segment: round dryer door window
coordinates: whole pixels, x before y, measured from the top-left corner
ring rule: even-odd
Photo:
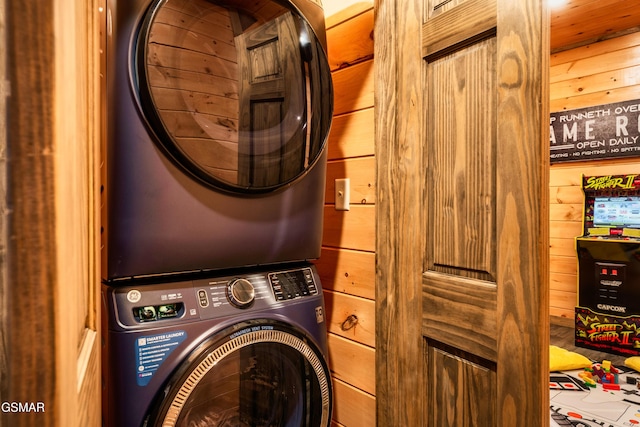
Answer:
[[[165,150],[180,166],[208,184],[234,192],[269,192],[288,184],[305,174],[318,160],[325,146],[331,120],[333,104],[331,77],[324,49],[312,27],[296,8],[289,3],[276,1],[157,0],[150,5],[137,37],[134,79],[141,107],[151,129]]]
[[[282,427],[326,427],[330,425],[332,397],[329,372],[323,357],[317,347],[299,331],[283,323],[266,320],[255,320],[234,326],[201,345],[178,370],[160,393],[160,399],[153,413],[147,419],[145,426],[168,427],[250,427],[259,426]]]

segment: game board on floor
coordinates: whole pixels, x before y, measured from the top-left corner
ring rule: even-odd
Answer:
[[[598,377],[594,375],[595,383],[591,378],[586,379],[584,369],[568,371],[550,372],[550,405],[551,427],[609,427],[640,426],[640,374],[628,368],[615,366],[615,382],[607,380],[600,382]],[[602,364],[596,363],[586,370],[593,372],[592,368],[601,369],[603,364],[609,365],[604,360]]]

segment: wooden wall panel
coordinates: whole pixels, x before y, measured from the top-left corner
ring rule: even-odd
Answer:
[[[333,380],[334,394],[334,402],[340,402],[340,405],[336,406],[334,410],[334,419],[343,426],[353,426],[372,427],[376,425],[376,411],[375,407],[376,403],[374,396],[365,392],[342,381],[335,379]]]
[[[551,55],[550,87],[551,112],[580,108],[640,98],[640,32],[630,34]],[[582,235],[583,196],[581,185],[582,175],[598,175],[640,173],[640,158],[564,163],[550,166],[550,312],[552,316],[573,318],[577,297],[577,258],[575,250],[575,237]]]
[[[325,202],[329,204],[335,203],[335,179],[347,177],[350,179],[350,204],[374,204],[376,195],[375,186],[375,160],[373,156],[330,162],[329,161],[327,169],[327,182],[325,196]]]
[[[374,251],[375,247],[375,207],[372,205],[363,205],[351,206],[350,211],[336,211],[334,205],[326,205],[324,213],[324,225],[323,246],[344,248],[367,251]]]
[[[550,242],[550,255],[560,255],[564,256],[573,257],[576,252],[575,247],[575,243],[574,239],[567,239],[551,237]]]
[[[374,98],[373,86],[374,82],[373,77],[373,60],[359,63],[353,66],[335,71],[332,75],[334,87],[334,93],[341,95],[334,97],[334,115],[344,114],[373,106]]]
[[[327,41],[329,48],[329,53],[328,58],[331,70],[335,70],[348,67],[357,63],[373,58],[373,28],[374,12],[372,7],[363,12],[352,17],[346,25],[340,25],[328,29],[327,34]]]
[[[375,346],[375,305],[374,301],[337,292],[325,291],[324,297],[327,315],[327,325],[330,333],[373,347]]]
[[[326,19],[329,57],[334,86],[334,117],[328,140],[328,162],[325,200],[323,246],[321,256],[316,263],[324,289],[326,315],[329,334],[328,343],[334,390],[334,410],[332,424],[336,427],[368,427],[376,424],[375,369],[375,210],[376,197],[374,144],[373,71],[373,3],[364,1],[354,5]],[[349,178],[350,184],[350,211],[335,210],[335,179]]]
[[[375,289],[374,285],[375,275],[375,254],[372,252],[324,247],[321,254],[320,260],[317,264],[318,271],[325,290],[329,289],[343,293],[362,297],[373,300],[375,297]]]
[[[329,160],[340,159],[363,156],[369,156],[374,154],[374,149],[373,140],[374,136],[373,117],[374,109],[371,107],[365,109],[349,113],[334,117],[328,140],[328,156]]]
[[[375,350],[368,346],[363,345],[333,334],[329,334],[328,340],[329,354],[329,360],[333,377],[362,390],[368,394],[375,395],[375,360]]]
[[[550,279],[550,288],[551,290],[567,292],[575,294],[577,287],[576,277],[576,273],[552,273]]]

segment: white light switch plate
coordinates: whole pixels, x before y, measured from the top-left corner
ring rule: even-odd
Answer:
[[[349,178],[345,178],[341,179],[335,179],[335,210],[340,211],[346,211],[350,210],[350,182]]]

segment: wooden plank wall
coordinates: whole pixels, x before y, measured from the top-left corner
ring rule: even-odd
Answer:
[[[362,2],[353,5],[326,19],[329,57],[334,86],[334,119],[328,143],[329,159],[327,177],[323,250],[317,265],[324,289],[329,333],[329,361],[333,376],[334,394],[333,426],[364,427],[375,425],[375,222],[375,185],[373,91],[373,2]],[[350,211],[335,211],[335,179],[350,178]]]
[[[550,111],[555,112],[636,99],[640,99],[640,31],[612,39],[557,53],[551,56],[550,81]],[[580,186],[582,174],[596,175],[640,173],[640,158],[581,162],[552,165],[550,169],[550,315],[572,319],[577,301],[577,260],[575,252],[575,237],[582,233],[583,196]]]

